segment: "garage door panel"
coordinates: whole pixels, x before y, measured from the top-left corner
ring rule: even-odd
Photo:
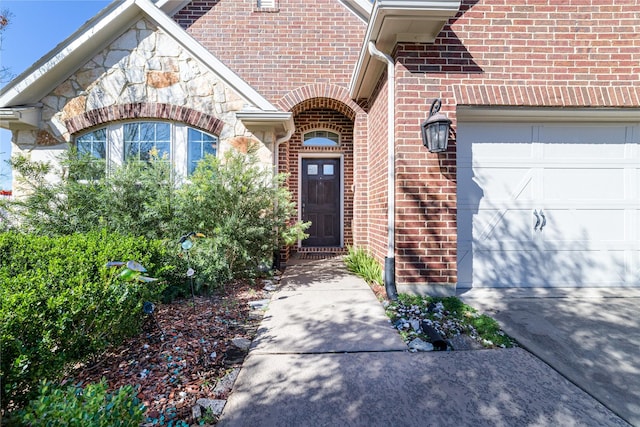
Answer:
[[[482,197],[480,200],[480,207],[488,206],[495,201],[500,200],[508,200],[529,201],[533,200],[533,189],[531,185],[532,177],[530,169],[501,167],[499,168],[473,168],[474,180],[477,184]]]
[[[492,245],[495,247],[501,247],[511,242],[518,242],[519,245],[527,244],[532,240],[533,234],[533,221],[530,209],[516,209],[490,210],[480,210],[473,220],[473,241],[481,245]]]
[[[604,169],[572,168],[549,168],[544,170],[542,181],[542,192],[545,200],[588,201],[596,204],[601,203],[605,200],[623,200],[625,196],[625,169],[614,169],[610,168]]]
[[[549,124],[539,125],[539,137],[538,141],[542,143],[553,143],[545,146],[545,150],[551,151],[565,145],[577,144],[583,146],[589,146],[595,150],[599,147],[602,152],[602,144],[614,144],[619,146],[624,150],[624,144],[627,140],[627,124],[613,124],[609,125],[580,123],[578,124]],[[582,150],[580,152],[568,153],[567,154],[581,156]],[[609,154],[609,146],[605,152]]]
[[[549,244],[567,242],[578,244],[582,242],[588,242],[593,247],[599,247],[608,242],[618,245],[623,245],[629,238],[629,231],[625,220],[626,216],[625,210],[605,209],[545,209],[544,214],[547,221],[543,231],[539,233],[541,239]]]
[[[624,260],[624,251],[600,251],[566,250],[542,251],[534,248],[529,250],[475,250],[474,255],[473,276],[471,280],[474,287],[597,287],[617,285],[627,282],[631,279],[630,270]]]
[[[579,123],[529,124],[458,123],[458,146],[466,155],[458,163],[458,238],[459,286],[524,287],[640,286],[640,125]],[[535,230],[535,212],[546,220],[545,226]]]
[[[571,144],[563,143],[553,143],[543,148],[543,157],[548,160],[572,158],[578,160],[584,160],[588,161],[595,160],[612,160],[625,158],[625,144],[608,143],[604,142],[597,144],[580,144],[576,142]]]

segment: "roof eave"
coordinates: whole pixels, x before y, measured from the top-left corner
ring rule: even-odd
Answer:
[[[354,100],[366,99],[370,97],[379,79],[385,68],[384,64],[377,60],[373,61],[368,49],[369,42],[373,41],[378,49],[388,54],[392,52],[397,43],[405,42],[426,43],[433,43],[445,24],[458,13],[462,0],[377,0],[374,4],[366,34],[354,72],[349,87],[350,95]]]
[[[0,128],[12,130],[37,129],[41,118],[41,113],[42,109],[41,106],[24,106],[26,107],[10,108],[0,108]]]
[[[274,131],[277,136],[286,135],[289,131],[293,131],[295,128],[292,112],[272,111],[269,112],[257,110],[243,110],[243,111],[236,113],[236,117],[240,120],[247,129],[253,133],[261,131]]]

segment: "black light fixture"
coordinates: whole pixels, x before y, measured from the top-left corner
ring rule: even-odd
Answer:
[[[440,113],[441,101],[440,99],[435,99],[432,104],[430,109],[429,116],[421,125],[421,131],[423,144],[430,152],[435,153],[446,151],[448,142],[450,126],[452,122],[445,114]]]

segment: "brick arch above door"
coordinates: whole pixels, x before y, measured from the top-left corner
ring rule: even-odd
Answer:
[[[280,109],[284,111],[291,111],[294,115],[305,110],[320,108],[324,108],[337,111],[348,117],[352,120],[356,120],[357,115],[364,113],[363,109],[349,97],[348,91],[344,88],[339,86],[327,84],[315,84],[301,87],[290,92],[281,99],[277,104]]]

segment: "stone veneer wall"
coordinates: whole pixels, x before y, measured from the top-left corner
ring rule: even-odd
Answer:
[[[42,129],[37,131],[19,131],[14,137],[15,146],[14,153],[30,151],[34,160],[55,160],[55,154],[66,148],[64,144],[72,141],[74,135],[90,128],[116,120],[142,118],[172,119],[186,123],[216,134],[219,138],[221,151],[234,147],[244,149],[250,140],[258,141],[237,119],[235,113],[245,108],[248,103],[226,85],[172,38],[146,20],[140,20],[100,53],[95,56],[42,100]],[[262,161],[270,166],[272,157],[271,149],[272,135],[255,135],[264,143],[259,152]],[[163,113],[154,115],[154,110]]]

